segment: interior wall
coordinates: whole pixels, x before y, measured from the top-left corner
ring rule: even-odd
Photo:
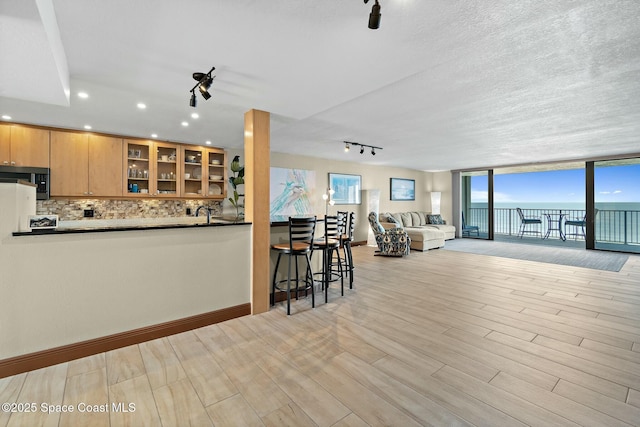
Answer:
[[[271,152],[271,167],[292,168],[315,171],[315,191],[312,197],[314,214],[324,216],[326,206],[322,196],[328,186],[328,173],[335,173],[362,175],[362,190],[369,190],[375,189],[380,190],[380,212],[431,211],[430,191],[441,191],[441,214],[448,224],[452,222],[451,181],[451,175],[450,171],[436,172],[428,172],[395,167],[382,166],[359,163],[361,155],[353,150],[345,155],[345,161],[337,161],[307,156],[303,156]],[[392,177],[397,178],[414,179],[416,186],[416,201],[390,201],[390,181]],[[360,236],[356,235],[356,241],[367,240],[366,232],[368,225],[366,220],[367,206],[363,205],[335,205],[328,208],[329,214],[334,214],[339,210],[352,210],[363,220],[358,222],[364,235]],[[227,150],[227,155],[230,160],[236,155],[240,155],[241,164],[244,164],[243,150]],[[224,205],[224,213],[231,213],[233,209],[227,200]],[[343,149],[338,145],[335,149]]]

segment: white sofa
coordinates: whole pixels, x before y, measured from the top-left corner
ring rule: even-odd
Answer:
[[[423,251],[444,246],[446,240],[454,239],[456,228],[451,225],[430,223],[440,221],[444,222],[439,215],[432,215],[426,212],[413,212],[391,213],[386,212],[379,215],[380,219],[380,224],[386,229],[400,227],[404,229],[411,239],[411,249]]]

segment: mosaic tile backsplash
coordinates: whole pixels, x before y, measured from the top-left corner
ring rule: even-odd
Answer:
[[[141,218],[180,217],[187,215],[187,208],[191,208],[192,215],[198,206],[203,205],[210,207],[213,215],[222,215],[222,201],[190,200],[161,200],[157,199],[139,200],[113,200],[91,199],[57,199],[37,201],[36,211],[37,215],[56,214],[61,221],[78,220],[83,219],[84,209],[94,209],[94,217],[85,219],[118,219]]]

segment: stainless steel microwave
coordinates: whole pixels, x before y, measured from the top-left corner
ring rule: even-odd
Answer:
[[[36,185],[36,200],[45,200],[49,199],[49,182],[50,170],[47,168],[27,167],[5,166],[0,166],[0,178],[13,179],[18,179],[26,181]]]

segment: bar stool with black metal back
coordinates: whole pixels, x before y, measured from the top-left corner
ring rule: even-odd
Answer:
[[[316,223],[316,216],[305,218],[289,218],[289,241],[271,245],[272,249],[278,251],[278,256],[273,277],[271,297],[271,306],[275,305],[275,295],[276,289],[287,293],[287,315],[290,315],[291,294],[292,290],[291,286],[291,282],[295,282],[295,295],[297,300],[300,292],[311,290],[312,304],[312,308],[315,307],[315,300],[313,273],[311,266],[311,256]],[[288,255],[288,270],[286,279],[277,280],[278,268],[282,255]],[[307,263],[305,271],[304,279],[300,278],[298,263],[298,257],[304,256]],[[292,278],[291,265],[292,257],[295,257],[295,278]],[[300,289],[300,282],[304,282],[304,286]],[[286,289],[282,284],[286,283]]]
[[[322,251],[322,261],[323,265],[322,272],[316,274],[321,274],[321,279],[322,287],[325,293],[325,302],[328,302],[328,291],[329,283],[339,279],[341,283],[341,294],[344,295],[344,284],[342,270],[342,265],[339,251],[340,241],[340,230],[338,216],[327,216],[324,217],[324,236],[313,241],[313,250],[318,250]],[[337,260],[338,272],[334,274],[332,266],[334,254],[337,254]]]
[[[343,227],[341,227],[341,232],[339,240],[340,244],[339,246],[343,253],[342,266],[343,268],[342,273],[349,276],[349,288],[353,289],[353,261],[351,245],[354,239],[355,221],[355,212],[342,212],[338,211],[338,217],[343,217]]]

